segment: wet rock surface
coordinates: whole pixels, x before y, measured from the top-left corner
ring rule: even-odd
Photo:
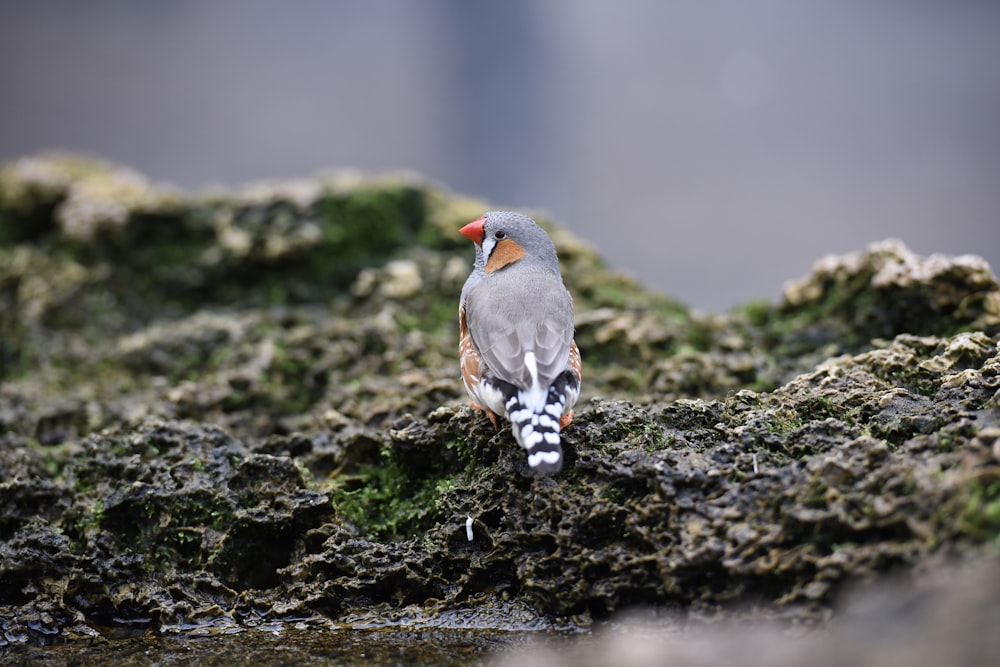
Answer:
[[[577,340],[585,358],[584,396],[564,439],[568,465],[555,479],[532,478],[512,436],[468,408],[457,372],[456,303],[472,254],[456,230],[488,207],[407,178],[367,179],[343,176],[258,186],[234,193],[179,194],[120,168],[66,156],[39,156],[7,164],[0,179],[0,646],[38,645],[144,634],[221,634],[254,628],[399,628],[547,630],[584,627],[638,605],[703,619],[748,615],[810,626],[825,623],[846,584],[887,572],[921,573],[941,559],[997,554],[1000,518],[1000,288],[986,263],[974,257],[916,257],[899,242],[882,242],[859,254],[823,260],[776,304],[753,303],[726,315],[702,316],[605,268],[591,250],[559,229],[552,230],[577,308]]]

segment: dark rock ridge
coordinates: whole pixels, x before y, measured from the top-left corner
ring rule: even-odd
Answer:
[[[372,179],[343,175],[191,195],[154,185],[129,170],[72,156],[36,156],[7,164],[0,176],[0,646],[151,632],[213,633],[280,624],[310,627],[381,626],[536,629],[583,626],[638,604],[701,618],[748,615],[813,623],[825,620],[844,584],[892,570],[919,574],[944,559],[998,553],[1000,539],[1000,288],[986,263],[975,257],[917,257],[896,241],[881,242],[855,255],[823,259],[776,304],[753,303],[724,315],[702,316],[607,269],[591,250],[558,228],[551,228],[576,305],[586,391],[566,438],[567,468],[555,479],[532,478],[514,440],[467,407],[457,371],[456,303],[472,251],[456,229],[490,207],[404,176]]]

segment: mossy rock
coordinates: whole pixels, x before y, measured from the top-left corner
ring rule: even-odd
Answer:
[[[123,631],[219,633],[291,620],[312,627],[440,623],[463,613],[494,627],[579,627],[640,604],[706,617],[752,609],[801,622],[822,622],[845,583],[881,571],[918,569],[934,557],[996,552],[1000,531],[1000,404],[1000,287],[980,259],[915,256],[896,241],[822,262],[777,304],[753,303],[724,315],[701,315],[610,270],[590,248],[539,215],[553,234],[577,311],[577,336],[584,358],[584,391],[574,423],[564,434],[567,466],[555,479],[534,478],[512,436],[469,408],[457,371],[457,299],[473,253],[456,229],[490,207],[410,177],[363,178],[345,174],[193,196],[155,185],[129,170],[72,156],[43,156],[20,159],[0,171],[0,488],[0,643],[48,643]]]

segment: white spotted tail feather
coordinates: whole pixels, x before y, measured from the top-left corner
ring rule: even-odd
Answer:
[[[538,395],[532,391],[518,391],[506,398],[505,407],[516,439],[527,451],[529,468],[540,474],[550,475],[560,472],[563,461],[560,430],[572,417],[572,410],[566,415],[566,406],[574,405],[579,393],[579,374],[568,368],[550,385],[539,401]],[[575,358],[579,359],[579,354],[574,345]]]
[[[476,264],[463,288],[459,310],[461,367],[463,380],[475,408],[484,410],[496,427],[498,415],[509,419],[516,441],[527,450],[529,468],[540,474],[557,474],[563,463],[561,432],[573,419],[573,407],[580,392],[581,360],[574,336],[572,300],[562,281],[555,249],[548,235],[531,219],[518,213],[490,212],[459,230],[476,244]]]

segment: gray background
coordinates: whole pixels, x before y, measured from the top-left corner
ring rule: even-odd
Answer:
[[[593,244],[611,264],[700,309],[721,310],[753,297],[777,298],[785,281],[803,275],[821,255],[856,250],[881,237],[900,237],[917,252],[978,253],[1000,266],[1000,2],[856,0],[691,1],[503,0],[215,1],[36,0],[0,5],[0,160],[51,148],[86,152],[134,167],[153,178],[189,188],[309,175],[332,166],[371,171],[415,169],[459,192],[483,196],[498,206],[543,209]]]

